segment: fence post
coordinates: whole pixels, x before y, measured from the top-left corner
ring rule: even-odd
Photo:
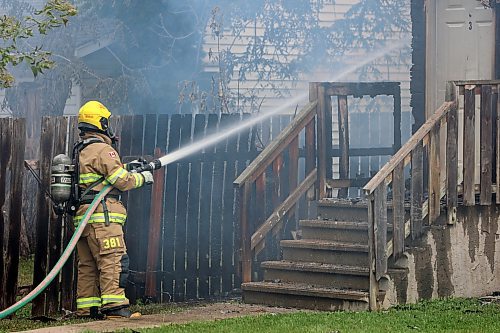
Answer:
[[[347,99],[347,95],[338,95],[338,117],[339,137],[340,153],[341,151],[340,162],[340,169],[339,171],[340,175],[340,179],[349,179],[349,120]],[[344,187],[339,190],[338,196],[341,198],[346,198],[348,194],[348,187]]]
[[[251,236],[250,231],[248,220],[248,210],[250,194],[250,190],[251,186],[246,181],[238,190],[240,206],[241,249],[242,273],[242,283],[251,282],[252,270]]]
[[[387,244],[387,187],[385,180],[375,189],[374,198],[374,233],[375,249],[376,269],[375,276],[378,282],[387,271],[387,256],[386,252]]]
[[[423,187],[423,146],[421,142],[416,145],[415,149],[411,152],[411,206],[410,213],[411,217],[410,221],[411,225],[411,235],[413,240],[420,236],[422,232],[422,209]]]
[[[318,199],[320,200],[325,197],[326,164],[326,144],[325,121],[325,99],[324,97],[325,93],[325,89],[320,84],[316,83],[310,83],[310,94],[309,98],[311,102],[317,100],[318,102],[316,107],[317,115],[317,154],[318,176]]]
[[[457,193],[458,177],[458,122],[457,111],[458,103],[456,99],[456,85],[452,82],[447,82],[446,101],[451,102],[455,102],[455,106],[448,112],[447,117],[446,151],[446,164],[447,172],[446,170],[447,184],[447,216],[448,214],[447,223],[453,225],[456,221],[457,205],[458,197]]]
[[[157,286],[156,279],[157,275],[160,241],[163,199],[165,172],[164,170],[159,170],[154,173],[154,183],[152,188],[152,192],[150,216],[150,224],[149,228],[147,260],[146,272],[145,295],[146,297],[157,298]],[[155,148],[155,159],[164,156],[160,148]]]
[[[394,101],[394,143],[393,147],[394,151],[393,154],[396,154],[401,147],[401,117],[402,119],[401,110],[401,94],[400,83],[398,83],[396,88],[395,89],[393,97]]]
[[[492,193],[491,189],[492,181],[492,160],[493,156],[492,115],[493,110],[492,85],[483,85],[481,88],[480,122],[480,202],[481,205],[490,205]]]
[[[464,158],[463,165],[463,200],[465,206],[475,206],[475,125],[475,85],[466,85],[464,93],[465,97],[464,108],[464,133],[463,156],[467,156],[471,158]]]
[[[297,188],[298,182],[298,173],[299,151],[299,138],[297,135],[292,141],[289,146],[289,163],[290,167],[289,174],[289,193],[291,193]],[[297,230],[298,226],[298,223],[295,212],[295,208],[298,205],[294,205],[294,208],[291,208],[288,217],[288,222],[293,222],[293,225],[288,226],[288,231],[293,226],[293,230]]]
[[[404,251],[405,229],[405,216],[404,201],[405,197],[404,170],[404,161],[398,164],[395,168],[393,172],[393,222],[393,236],[392,234],[393,242],[393,250],[394,258],[398,259]]]
[[[429,203],[428,207],[429,211],[429,224],[431,224],[439,217],[440,213],[441,184],[440,173],[441,175],[440,143],[440,131],[441,127],[438,122],[430,132],[429,166],[429,182],[428,186],[429,196]]]
[[[374,214],[375,210],[374,203],[374,197],[372,193],[368,198],[368,239],[369,261],[369,308],[372,312],[378,310],[378,293],[379,289],[378,282],[376,276],[375,251],[375,233],[374,227],[375,221]]]

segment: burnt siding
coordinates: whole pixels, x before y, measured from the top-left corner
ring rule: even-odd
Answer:
[[[412,109],[412,114],[414,118],[413,133],[425,122],[425,91],[426,45],[426,25],[424,0],[411,0],[411,7],[412,33],[412,66],[410,72],[411,79],[410,84],[410,92],[411,96],[410,105]]]

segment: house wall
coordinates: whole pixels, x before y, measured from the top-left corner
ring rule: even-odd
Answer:
[[[378,79],[373,76],[361,77],[359,70],[338,77],[339,70],[336,71],[321,63],[321,59],[318,59],[317,66],[311,73],[302,73],[297,81],[277,79],[273,83],[282,88],[277,91],[265,86],[266,82],[259,83],[256,75],[247,75],[247,80],[243,82],[232,81],[229,86],[232,91],[239,91],[241,95],[250,94],[254,91],[259,101],[262,100],[260,111],[269,111],[282,108],[285,103],[293,99],[293,103],[283,110],[283,113],[294,113],[297,103],[301,108],[308,102],[308,82],[371,81],[396,81],[401,82],[402,112],[410,111],[410,75],[411,57],[407,57],[409,62],[396,65],[388,65],[387,57],[381,56],[370,63],[382,74]],[[330,4],[325,5],[318,17],[322,26],[329,26],[336,20],[343,18],[346,12],[360,0],[337,0]],[[255,26],[247,28],[242,34],[242,39],[236,39],[228,33],[220,40],[220,49],[224,50],[230,46],[233,53],[240,54],[244,52],[247,45],[247,41],[263,31],[257,22]],[[218,77],[218,65],[209,59],[208,53],[217,54],[218,42],[211,34],[208,26],[205,37],[204,50],[207,55],[204,60],[205,64],[205,71],[216,78]],[[344,60],[345,64],[342,70],[357,66],[361,63],[366,63],[366,59],[373,55],[361,49],[351,51]],[[412,31],[403,33],[395,30],[393,40],[388,41],[387,45],[400,44],[409,49],[411,41],[410,36]],[[365,99],[356,106],[356,110],[362,110],[369,101]],[[394,59],[399,56],[399,49],[389,54]],[[410,22],[410,0],[408,3],[406,15]],[[296,99],[298,95],[304,97],[296,103]],[[392,107],[388,107],[382,111],[391,111]],[[246,109],[245,112],[251,112],[256,110]],[[288,61],[296,56],[290,55]],[[272,58],[272,53],[267,55]]]
[[[396,304],[413,303],[422,299],[432,299],[440,297],[477,297],[489,295],[496,291],[500,291],[500,208],[496,205],[490,206],[459,207],[457,214],[457,222],[454,226],[445,225],[445,214],[437,221],[439,225],[432,226],[404,255],[394,266],[404,269],[402,274],[391,274],[384,303],[385,308]]]

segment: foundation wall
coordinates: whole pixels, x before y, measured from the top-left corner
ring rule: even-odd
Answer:
[[[429,228],[422,238],[412,244],[401,259],[396,262],[393,266],[406,270],[406,274],[391,274],[386,295],[383,304],[385,308],[396,304],[413,303],[419,300],[446,297],[478,297],[487,295],[500,290],[500,232],[499,228],[500,210],[498,206],[476,206],[474,207],[460,207],[457,213],[457,224],[452,226],[442,225],[436,225]],[[445,214],[442,215],[443,221],[437,221],[444,223]]]

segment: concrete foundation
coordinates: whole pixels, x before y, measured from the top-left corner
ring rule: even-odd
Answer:
[[[439,225],[439,222],[445,223],[446,214],[442,214],[442,221],[438,221],[438,225],[431,226],[420,239],[409,246],[403,257],[395,263],[395,266],[406,270],[407,274],[391,275],[383,303],[384,307],[388,307],[398,304],[413,303],[419,300],[453,296],[454,297],[478,297],[487,295],[500,290],[500,232],[499,228],[500,210],[496,205],[489,206],[459,207],[457,214],[457,225]]]

